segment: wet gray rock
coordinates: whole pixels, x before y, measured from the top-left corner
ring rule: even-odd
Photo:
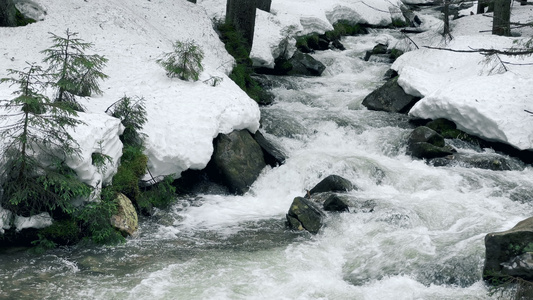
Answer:
[[[502,232],[490,233],[485,236],[485,246],[486,250],[485,261],[483,272],[483,278],[487,280],[495,276],[516,274],[512,276],[518,276],[525,279],[533,279],[533,270],[529,266],[528,255],[525,253],[533,252],[533,216],[520,222],[512,229]]]
[[[454,149],[446,145],[443,137],[435,131],[429,128],[424,126],[420,126],[415,129],[409,136],[407,141],[408,147],[407,151],[409,155],[418,158],[425,158],[429,159],[451,155],[454,153]]]
[[[349,207],[347,201],[344,199],[338,196],[339,195],[331,194],[325,201],[323,205],[323,207],[325,211],[338,212],[345,212],[349,211]]]
[[[513,258],[507,263],[502,263],[502,273],[510,276],[523,278],[529,280],[533,279],[533,252],[527,252]]]
[[[486,169],[495,171],[514,170],[523,170],[524,168],[523,164],[519,161],[506,156],[490,153],[455,153],[445,157],[437,158],[430,160],[429,163],[434,166],[458,166],[468,168],[473,168]]]
[[[318,233],[323,224],[324,213],[312,202],[302,197],[295,197],[286,216],[287,220],[287,226],[291,229],[301,231],[306,230],[314,234]]]
[[[365,61],[369,61],[369,60],[372,55],[387,54],[387,45],[382,44],[378,44],[371,50],[366,52],[365,55],[364,59]]]
[[[269,166],[275,167],[283,164],[286,159],[286,155],[276,146],[264,137],[264,135],[259,131],[252,135],[255,140],[259,145],[263,151],[265,161]]]
[[[403,113],[407,113],[420,98],[408,94],[397,84],[398,77],[389,80],[382,86],[366,96],[362,103],[366,107],[370,110]]]
[[[305,76],[320,76],[327,67],[319,61],[315,59],[309,54],[305,54],[299,51],[296,51],[292,58],[287,61],[291,66],[290,70],[287,73],[287,75],[298,76],[298,75]]]
[[[247,130],[235,131],[229,134],[221,134],[214,140],[214,152],[211,161],[211,175],[215,181],[221,182],[227,186],[231,192],[238,194],[244,194],[257,178],[266,165],[263,155],[263,151],[259,145]]]
[[[329,175],[312,188],[309,192],[310,196],[316,193],[331,192],[344,192],[352,190],[358,188],[348,180],[340,176],[336,175]]]

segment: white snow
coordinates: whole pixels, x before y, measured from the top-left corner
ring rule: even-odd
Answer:
[[[43,213],[29,217],[15,216],[14,226],[18,232],[19,231],[26,228],[34,228],[38,229],[47,227],[51,225],[53,221],[53,220],[48,213]]]
[[[456,50],[489,49],[507,50],[530,38],[492,36],[490,32],[490,18],[479,15],[462,17],[452,23],[452,40],[446,43],[441,39],[435,39],[437,29],[414,37],[415,41],[421,49],[409,52],[400,57],[391,67],[400,74],[398,82],[406,92],[412,95],[423,97],[408,113],[414,117],[431,119],[444,118],[454,121],[461,130],[488,140],[502,142],[523,150],[533,150],[533,115],[525,111],[533,111],[533,57],[512,57],[500,55],[498,60],[494,55],[490,60],[478,53],[467,53],[428,49],[421,46],[441,47]],[[531,21],[529,15],[532,8],[513,6],[513,21]],[[507,72],[503,69],[499,59],[512,64],[506,64]],[[530,29],[525,28],[522,34],[530,37]]]

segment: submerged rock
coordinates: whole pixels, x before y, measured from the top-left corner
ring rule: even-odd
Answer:
[[[509,157],[504,156],[492,153],[474,153],[470,154],[460,153],[454,153],[454,154],[439,158],[432,159],[429,163],[434,166],[458,166],[468,168],[473,168],[486,169],[495,171],[516,170],[524,170],[524,167],[522,163]]]
[[[325,201],[323,205],[323,207],[325,211],[338,212],[345,212],[349,211],[349,207],[347,201],[337,195],[333,194],[328,197]]]
[[[324,213],[312,202],[304,198],[300,197],[295,197],[286,216],[287,220],[287,224],[289,228],[296,230],[306,230],[314,234],[318,233],[323,224]]]
[[[310,195],[317,193],[330,192],[344,192],[352,190],[358,188],[353,185],[350,181],[340,176],[336,175],[329,175],[312,188],[309,192]]]
[[[135,209],[130,199],[123,194],[119,193],[116,200],[117,201],[118,213],[111,217],[111,225],[117,229],[125,236],[131,236],[137,231],[138,227],[138,217]]]
[[[485,242],[486,254],[483,272],[483,278],[487,280],[497,276],[505,275],[516,276],[526,279],[533,279],[533,270],[528,262],[526,253],[533,252],[533,216],[520,222],[512,229],[502,232],[490,233],[485,236]],[[524,260],[525,263],[516,263]]]
[[[366,96],[362,103],[366,107],[370,110],[402,113],[406,113],[421,99],[418,97],[412,96],[406,93],[397,83],[398,77],[389,80],[382,86]]]

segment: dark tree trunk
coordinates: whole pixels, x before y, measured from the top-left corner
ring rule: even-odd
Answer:
[[[14,4],[13,0],[0,0],[0,26],[3,27],[11,27],[16,26],[16,8]]]
[[[264,10],[262,11],[270,12],[272,0],[256,0],[257,4],[257,9]]]
[[[232,24],[236,29],[242,33],[247,43],[248,52],[251,51],[253,40],[255,23],[256,11],[256,0],[227,0],[226,13],[226,22]]]
[[[492,12],[494,9],[494,0],[478,0],[478,4],[476,13],[478,14],[482,14],[486,12]],[[485,8],[487,8],[487,11],[485,11]]]
[[[510,36],[510,14],[511,0],[494,0],[494,10],[493,23],[492,34],[497,35]]]
[[[450,12],[449,8],[450,2],[449,0],[444,0],[444,4],[443,11],[444,15],[443,26],[443,36],[452,38],[451,37],[449,21]]]

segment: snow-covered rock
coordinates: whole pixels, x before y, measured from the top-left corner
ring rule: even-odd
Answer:
[[[523,150],[533,150],[533,116],[524,110],[533,110],[531,99],[533,92],[533,67],[529,65],[507,65],[508,71],[505,73],[498,58],[494,57],[490,59],[478,53],[465,53],[421,48],[422,49],[405,53],[391,67],[400,74],[398,82],[406,92],[412,95],[423,97],[409,112],[411,116],[430,119],[445,118],[455,122],[460,129],[470,134],[476,135],[488,140],[502,142]],[[497,45],[500,50],[511,48],[515,43],[515,38],[488,35],[482,36],[456,36],[449,44],[436,46],[457,50],[489,49]],[[522,58],[504,57],[505,61],[518,64],[522,64],[533,61],[530,57]],[[457,27],[459,33],[464,29]]]

